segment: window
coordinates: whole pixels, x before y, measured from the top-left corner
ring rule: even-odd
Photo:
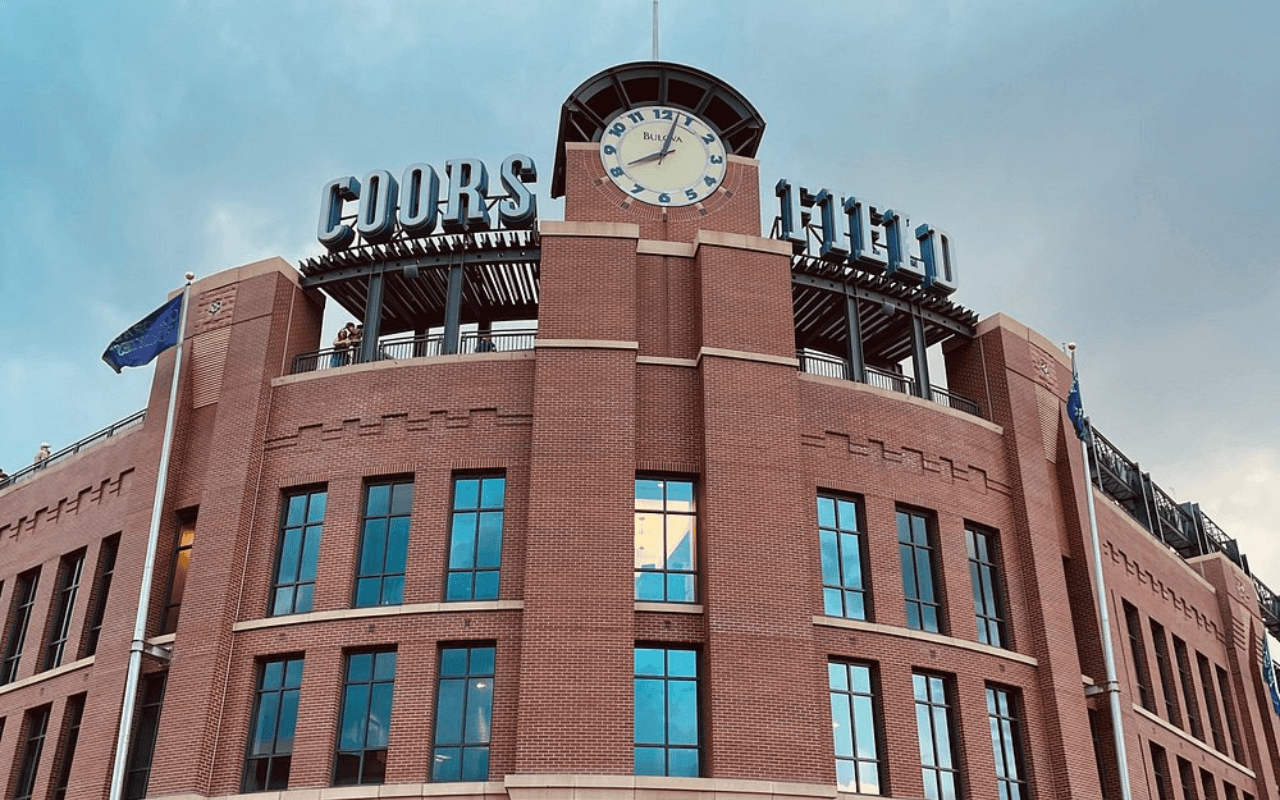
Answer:
[[[696,548],[696,513],[693,482],[660,478],[638,478],[635,483],[635,599],[640,601],[695,602]]]
[[[1227,747],[1224,736],[1221,715],[1219,709],[1211,666],[1204,655],[1197,651],[1196,656],[1201,686],[1203,690],[1214,748],[1220,752],[1226,753]]]
[[[496,600],[498,595],[504,513],[505,477],[500,476],[454,477],[450,547],[445,601]]]
[[[258,684],[242,782],[242,793],[288,789],[301,683],[304,669],[304,658],[295,656],[268,660],[260,664]]]
[[[1239,733],[1239,725],[1227,672],[1221,667],[1215,665],[1216,675],[1219,689],[1225,711],[1229,737],[1231,742],[1233,756],[1237,762],[1244,764],[1246,757]]]
[[[881,794],[883,787],[879,735],[880,727],[876,705],[876,694],[871,667],[863,664],[832,662],[828,664],[828,673],[838,788],[843,791],[867,794]]]
[[[396,666],[396,653],[392,651],[353,653],[348,656],[338,746],[336,754],[333,785],[378,784],[384,783],[392,708],[392,697]]]
[[[931,525],[928,517],[918,511],[899,509],[897,513],[897,525],[904,593],[906,601],[907,626],[913,629],[937,633],[942,631],[941,618],[941,604],[935,583],[935,571],[930,530]]]
[[[1161,682],[1167,719],[1175,725],[1181,726],[1182,722],[1176,686],[1173,675],[1173,667],[1171,662],[1165,630],[1161,625],[1153,619],[1149,620],[1159,675]]]
[[[683,777],[698,777],[700,772],[698,713],[697,654],[695,650],[637,647],[635,651],[634,686],[634,774],[639,775],[659,775]]]
[[[1150,749],[1154,781],[1156,792],[1156,800],[1173,800],[1172,778],[1165,749],[1154,742],[1150,742]]]
[[[989,685],[986,689],[986,695],[999,798],[1003,800],[1021,800],[1029,796],[1027,786],[1027,774],[1024,762],[1019,704],[1014,690]]]
[[[312,610],[314,588],[327,499],[327,489],[315,489],[288,494],[284,498],[270,603],[270,616],[306,613]]]
[[[1177,760],[1182,791],[1184,800],[1199,800],[1196,787],[1194,771],[1191,763],[1179,756]]]
[[[81,658],[95,655],[110,592],[120,538],[119,533],[103,540],[98,556],[97,576],[90,602],[90,611],[87,628],[82,645]]]
[[[38,767],[42,751],[51,709],[50,704],[26,711],[24,723],[23,741],[14,792],[13,800],[31,800],[35,787]]]
[[[167,673],[162,672],[144,676],[139,693],[139,702],[136,708],[132,738],[126,763],[125,786],[124,794],[125,800],[142,800],[146,795],[161,715],[167,677]]]
[[[495,664],[495,648],[491,646],[447,647],[441,649],[436,705],[436,717],[431,780],[436,781],[483,781],[488,779]]]
[[[914,673],[913,682],[918,736],[925,796],[929,800],[955,800],[961,796],[959,773],[952,731],[951,704],[946,678],[935,675]]]
[[[817,499],[818,522],[821,548],[824,611],[826,615],[862,620],[868,619],[867,587],[865,583],[864,554],[860,504],[855,500],[831,496],[819,495]]]
[[[4,645],[3,656],[0,660],[0,685],[11,683],[16,679],[34,602],[40,571],[38,567],[20,574],[16,580]]]
[[[160,634],[175,633],[189,570],[191,553],[196,527],[196,518],[192,515],[180,521],[177,543],[173,556],[169,587]]]
[[[355,607],[368,607],[382,605],[395,605],[403,603],[404,576],[407,553],[413,492],[413,482],[371,484],[367,487],[365,509],[354,603]]]
[[[1200,715],[1199,704],[1190,665],[1187,648],[1185,642],[1175,635],[1172,638],[1179,677],[1183,695],[1185,699],[1187,716],[1192,735],[1204,742],[1204,732]]]
[[[81,578],[85,553],[85,549],[63,556],[59,566],[57,590],[53,599],[54,607],[48,631],[49,639],[46,646],[42,668],[46,670],[55,668],[61,665],[70,631],[71,619]]]
[[[1215,778],[1212,773],[1202,769],[1200,771],[1201,782],[1204,800],[1218,800]]]
[[[977,527],[966,527],[966,538],[979,642],[997,647],[1006,647],[1008,643],[1005,627],[1003,603],[999,570],[997,562],[996,538],[994,533]]]
[[[1225,800],[1239,800],[1239,796],[1236,787],[1230,783],[1224,781],[1224,792]]]
[[[58,778],[52,788],[51,800],[65,800],[72,766],[74,758],[86,700],[86,695],[82,693],[68,697],[63,716],[63,731],[56,760],[58,771]]]
[[[1127,601],[1123,601],[1123,607],[1133,667],[1133,674],[1142,707],[1150,711],[1155,711],[1151,690],[1150,680],[1140,618],[1137,609]]]

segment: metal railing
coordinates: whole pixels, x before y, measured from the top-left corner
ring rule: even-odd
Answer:
[[[1247,558],[1240,551],[1237,540],[1231,538],[1194,503],[1179,503],[1153,481],[1148,473],[1143,472],[1138,463],[1129,459],[1097,430],[1091,428],[1089,453],[1093,479],[1098,488],[1127,512],[1145,529],[1185,559],[1219,552],[1245,570],[1252,579],[1264,623],[1273,636],[1280,636],[1280,599],[1250,571]]]
[[[536,330],[491,331],[488,335],[476,332],[463,333],[460,338],[458,354],[466,354],[493,352],[508,352],[533,350]],[[427,335],[384,339],[379,341],[374,361],[401,360],[435,357],[445,355],[443,334]],[[318,352],[299,354],[293,361],[291,374],[300,374],[343,367],[360,362],[358,348],[339,349],[329,348]]]
[[[847,360],[818,351],[802,350],[797,352],[801,372],[844,380],[850,380],[850,370]],[[867,384],[883,389],[909,395],[915,395],[916,383],[914,377],[868,365],[865,369]],[[976,416],[982,417],[979,404],[941,387],[930,385],[931,399],[938,404]]]
[[[0,488],[12,485],[32,477],[42,471],[103,442],[120,433],[141,425],[146,419],[146,409],[133,414],[64,448],[53,453],[47,458],[16,471],[6,479],[0,479]]]

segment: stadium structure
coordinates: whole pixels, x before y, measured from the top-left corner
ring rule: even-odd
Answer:
[[[1177,502],[1104,434],[1087,428],[1083,447],[1067,409],[1073,366],[1061,348],[1003,313],[981,319],[953,299],[960,282],[948,234],[892,208],[837,190],[763,179],[756,155],[766,123],[745,96],[711,74],[661,61],[613,66],[582,83],[563,103],[549,195],[564,198],[563,220],[537,219],[537,165],[514,154],[496,172],[472,157],[337,178],[323,188],[318,235],[326,254],[292,265],[277,257],[202,277],[187,288],[181,343],[158,356],[148,408],[13,475],[0,494],[0,784],[14,800],[133,798],[576,800],[832,800],[851,797],[1270,800],[1280,797],[1279,719],[1269,692],[1265,634],[1280,632],[1280,604],[1232,540],[1193,503]],[[364,324],[362,336],[333,348],[321,320],[334,302]]]

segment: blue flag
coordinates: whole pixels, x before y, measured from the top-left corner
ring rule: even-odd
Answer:
[[[163,351],[177,344],[180,335],[179,326],[183,296],[180,294],[132,326],[113,341],[103,354],[102,359],[119,374],[124,366],[142,366],[148,364]]]
[[[1073,358],[1073,383],[1067,399],[1067,411],[1078,437],[1083,441],[1087,440],[1087,436],[1084,413],[1077,371],[1076,371]]]
[[[1276,672],[1271,658],[1267,636],[1263,634],[1263,678],[1268,688],[1275,713],[1280,716],[1280,690],[1277,686]]]

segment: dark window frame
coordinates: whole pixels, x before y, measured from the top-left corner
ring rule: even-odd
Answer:
[[[143,676],[138,691],[138,702],[135,709],[129,752],[126,761],[124,800],[141,800],[146,796],[152,767],[167,684],[168,673],[163,671]]]
[[[996,530],[967,522],[965,526],[966,543],[973,594],[978,639],[980,643],[1002,648],[1011,648],[1011,642],[1006,618],[1007,614],[999,536]]]
[[[634,650],[635,656],[633,673],[633,771],[635,775],[659,775],[673,777],[701,777],[704,768],[700,676],[703,670],[699,651],[695,648],[682,645],[655,644],[651,645],[637,644]],[[643,713],[641,697],[650,698],[650,692],[641,692],[641,681],[661,683],[661,698],[664,711],[661,716],[663,733],[661,742],[654,738],[641,740],[641,718],[650,719],[656,716]],[[685,740],[673,740],[673,733],[678,734],[681,723],[673,724],[669,711],[672,706],[672,692],[678,689],[682,694],[692,687],[692,742]],[[641,771],[641,750],[654,752],[645,755],[655,755],[661,750],[663,768],[661,772]],[[649,660],[650,656],[641,656],[642,653],[662,652],[662,667],[660,673],[641,668],[642,659]],[[673,666],[672,653],[682,654],[678,666]],[[692,656],[693,674],[689,675],[686,667],[689,660],[686,656]],[[672,755],[677,755],[681,760],[673,772]],[[686,759],[692,755],[692,771]]]
[[[1240,735],[1239,720],[1236,711],[1234,700],[1234,695],[1231,689],[1229,677],[1225,669],[1215,664],[1215,668],[1220,697],[1225,711],[1228,734],[1232,749],[1232,755],[1237,762],[1247,766],[1246,760],[1247,758]]]
[[[0,685],[6,685],[16,680],[31,621],[31,615],[35,604],[41,568],[35,567],[19,574],[16,579],[6,626],[3,655],[0,659]]]
[[[944,635],[948,631],[938,552],[938,537],[936,517],[932,512],[906,506],[897,506],[895,513],[904,596],[907,628]],[[922,569],[928,569],[928,576],[922,576]]]
[[[95,581],[89,602],[90,610],[86,620],[85,632],[82,638],[79,658],[85,658],[95,654],[99,640],[102,625],[104,621],[118,555],[121,534],[117,533],[103,539],[98,551]]]
[[[435,723],[433,727],[431,782],[484,781],[489,777],[492,719],[496,679],[496,645],[492,643],[441,644],[439,649],[435,701]],[[453,687],[445,684],[458,684],[462,690],[455,718],[446,719],[446,713],[454,709],[456,705],[445,697],[447,690],[451,695]],[[444,740],[445,730],[451,727],[457,728],[457,739]],[[462,668],[458,671],[457,654],[461,654]],[[476,759],[482,759],[483,770],[478,769]],[[471,725],[476,722],[473,738]]]
[[[662,544],[660,566],[638,566],[634,567],[635,600],[643,602],[699,603],[698,575],[699,571],[699,481],[687,476],[641,473],[635,477],[634,516],[636,533],[634,540],[636,560],[639,561],[641,515],[657,514],[662,520]],[[687,566],[672,567],[671,548],[668,538],[669,528],[668,521],[674,518],[686,519],[690,522],[688,530],[689,549]],[[641,482],[662,483],[660,508],[641,508],[640,486]],[[672,506],[684,500],[671,500],[673,485],[688,486],[688,509],[683,509]],[[650,586],[661,584],[661,594],[654,592]]]
[[[1186,715],[1191,734],[1202,742],[1206,742],[1200,710],[1199,698],[1196,691],[1186,643],[1177,636],[1173,634],[1172,639],[1175,655],[1175,659],[1184,701],[1186,705]]]
[[[191,555],[197,528],[197,512],[190,511],[179,514],[177,531],[175,535],[175,544],[171,560],[168,585],[159,634],[164,635],[176,632],[191,566]]]
[[[505,518],[507,478],[503,470],[477,473],[455,473],[452,478],[444,598],[446,602],[461,602],[495,600],[499,599],[503,539],[505,531]],[[485,523],[497,515],[496,547],[485,547]],[[458,505],[469,493],[460,492],[460,483],[475,481],[475,504],[462,507]],[[499,505],[486,505],[493,497],[487,494],[487,488],[501,481]],[[491,552],[486,558],[486,552],[496,548],[496,559]]]
[[[1179,775],[1179,780],[1182,788],[1183,800],[1200,800],[1193,765],[1187,760],[1178,755],[1177,760]]]
[[[53,669],[61,665],[71,633],[71,624],[83,571],[86,549],[82,548],[62,556],[60,560],[57,578],[57,588],[51,601],[52,606],[48,626],[48,633],[42,661],[43,670]]]
[[[314,604],[314,590],[322,541],[328,491],[326,486],[312,486],[291,489],[283,494],[273,570],[267,609],[269,618],[311,612]],[[300,518],[295,518],[295,510],[300,512]],[[301,509],[295,501],[300,501]]]
[[[385,784],[397,664],[397,652],[394,648],[347,652],[344,667],[343,699],[339,711],[338,739],[335,743],[332,777],[332,786]],[[388,696],[384,698],[378,711],[386,710],[386,720],[381,726],[381,739],[370,740],[370,731],[376,727],[371,721],[374,716],[372,701],[377,700],[380,687],[387,687]],[[360,747],[344,747],[344,733],[350,723],[358,724],[360,732]],[[358,660],[369,657],[368,677],[353,677],[353,673],[364,670],[363,663]],[[348,704],[361,693],[363,697],[354,708]],[[354,763],[354,771],[349,768]]]
[[[364,608],[395,605],[401,605],[404,600],[409,542],[411,535],[415,484],[413,476],[399,476],[366,481],[364,488],[359,541],[352,598],[352,608]],[[387,488],[385,512],[371,513],[375,502],[381,507],[381,500],[375,500],[375,491]],[[376,587],[376,598],[371,594]]]
[[[39,764],[42,753],[52,709],[51,704],[45,704],[27,710],[24,715],[21,742],[13,786],[12,800],[31,800],[36,788]]]
[[[840,791],[877,795],[888,792],[884,734],[878,671],[872,663],[831,659],[828,663],[828,687],[832,718],[833,742],[838,787]],[[867,733],[869,727],[871,736],[869,747],[859,732]],[[848,736],[842,730],[847,719]],[[871,757],[864,755],[870,749]],[[846,775],[850,780],[842,780]]]
[[[67,698],[62,719],[62,732],[59,738],[58,749],[55,759],[57,780],[51,785],[50,794],[51,800],[65,800],[83,718],[83,714],[88,694],[82,692]]]
[[[1149,742],[1152,765],[1152,773],[1156,788],[1157,800],[1174,800],[1172,779],[1166,749],[1154,742]]]
[[[287,790],[296,731],[298,706],[306,658],[300,654],[287,654],[263,659],[258,662],[256,688],[245,753],[241,786],[241,793]],[[287,738],[287,745],[281,745],[281,725],[290,713],[290,705],[292,714],[287,723],[292,732]],[[260,728],[264,723],[270,726],[270,737],[262,737]],[[254,752],[258,741],[270,742],[265,750]]]
[[[1025,745],[1022,717],[1022,700],[1020,691],[1014,688],[990,683],[986,685],[987,712],[991,729],[996,782],[999,796],[1005,800],[1021,800],[1031,797],[1028,763],[1028,751]]]
[[[817,497],[817,523],[820,547],[823,596],[823,613],[828,616],[868,621],[873,619],[872,596],[867,558],[866,529],[863,500],[859,497],[819,490]]]
[[[1127,601],[1122,600],[1122,604],[1126,627],[1131,659],[1133,666],[1133,679],[1137,689],[1141,706],[1148,711],[1155,712],[1155,706],[1140,615],[1136,607]]]
[[[930,751],[920,750],[921,773],[926,798],[961,798],[965,795],[961,759],[954,709],[954,691],[951,678],[932,672],[912,672],[913,692],[917,726],[917,739],[919,744],[925,744],[927,732]],[[939,710],[948,730],[938,731]],[[945,786],[949,777],[951,792],[946,791]]]
[[[1169,722],[1180,728],[1182,724],[1181,707],[1165,628],[1154,619],[1148,619],[1156,658],[1157,671],[1160,678],[1166,716]]]
[[[1226,740],[1215,687],[1215,680],[1209,660],[1203,653],[1196,651],[1196,657],[1197,667],[1208,716],[1213,747],[1219,752],[1226,754],[1228,746]]]

